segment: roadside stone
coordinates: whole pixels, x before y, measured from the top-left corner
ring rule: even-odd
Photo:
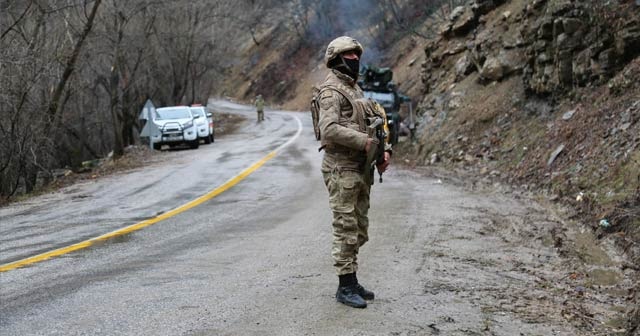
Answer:
[[[565,146],[566,145],[562,144],[555,149],[550,156],[549,161],[548,159],[547,165],[548,167],[551,166],[556,159],[563,150],[564,150]]]
[[[438,157],[437,153],[433,153],[431,156],[430,160],[430,164],[433,165],[439,161],[439,155]]]
[[[562,119],[564,120],[568,120],[572,118],[576,111],[576,109],[568,111],[564,115],[563,113]]]
[[[496,81],[502,79],[505,73],[504,68],[499,59],[495,57],[489,57],[485,62],[480,73],[481,77],[491,80]]]

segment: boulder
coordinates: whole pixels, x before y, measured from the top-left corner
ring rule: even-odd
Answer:
[[[474,28],[477,22],[477,16],[470,7],[465,7],[464,11],[453,23],[451,30],[455,36],[462,36],[469,32],[473,28]]]
[[[472,57],[470,53],[466,52],[463,56],[459,58],[455,65],[456,79],[457,81],[465,77],[476,69],[471,57]]]
[[[512,49],[504,49],[500,51],[497,57],[499,62],[503,68],[504,76],[514,73],[518,73],[522,71],[526,63],[526,57],[520,50]]]
[[[485,79],[495,81],[499,80],[503,78],[505,73],[503,65],[497,57],[488,57],[485,62],[480,72],[480,76]]]

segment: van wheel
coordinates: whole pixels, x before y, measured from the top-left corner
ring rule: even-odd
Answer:
[[[208,135],[208,136],[204,138],[204,143],[206,144],[210,144],[212,142],[211,139],[211,135]]]
[[[189,147],[192,149],[197,149],[199,146],[199,139],[196,138],[196,139],[192,141],[189,143]]]
[[[215,140],[214,133],[212,133],[211,132],[210,137],[212,143],[216,141]]]
[[[154,143],[153,145],[153,149],[156,150],[161,150],[162,144],[160,143]]]

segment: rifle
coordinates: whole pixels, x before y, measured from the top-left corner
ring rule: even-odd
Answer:
[[[377,141],[374,141],[375,147],[371,149],[367,154],[367,160],[365,164],[365,168],[364,175],[371,179],[371,184],[373,184],[374,177],[373,164],[378,165],[384,163],[385,141],[386,135],[384,129],[384,119],[380,117],[370,117],[366,119],[368,124],[367,129],[367,135]],[[382,172],[379,171],[379,182],[383,183]]]

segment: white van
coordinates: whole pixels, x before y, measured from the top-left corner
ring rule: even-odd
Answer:
[[[205,144],[209,144],[214,141],[214,135],[212,114],[206,111],[205,107],[198,105],[192,105],[190,108],[192,113],[196,119],[195,123],[197,128],[199,139],[203,139]]]
[[[190,108],[186,106],[169,107],[157,108],[155,111],[156,115],[153,121],[157,126],[159,130],[159,134],[153,136],[153,148],[160,151],[162,145],[166,144],[172,147],[181,144],[187,144],[190,148],[195,149],[199,147],[199,140],[196,126],[196,122],[199,117],[195,117]]]

